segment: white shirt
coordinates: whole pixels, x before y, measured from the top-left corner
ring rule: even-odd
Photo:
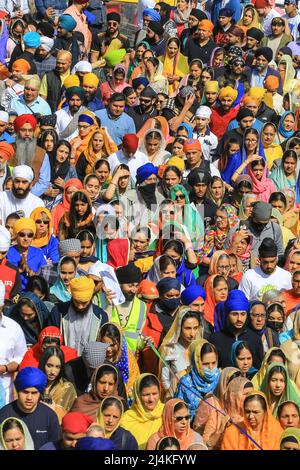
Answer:
[[[280,290],[285,289],[292,289],[291,278],[291,273],[277,266],[274,272],[270,275],[263,273],[260,267],[255,267],[257,268],[247,270],[243,275],[241,281],[239,285],[239,290],[243,291],[248,299],[249,301],[256,300],[261,300],[264,293],[272,289],[276,289]]]
[[[57,120],[55,128],[59,136],[61,139],[60,135],[66,128],[72,120],[73,116],[70,112],[69,108],[65,108],[67,109],[61,109],[55,112],[56,116],[57,116]],[[68,137],[64,139],[70,142],[73,138],[78,136],[78,130],[76,127],[76,130]]]
[[[30,217],[31,212],[36,208],[45,206],[44,201],[40,198],[30,193],[23,199],[16,198],[11,191],[4,191],[0,193],[0,216],[1,224],[4,225],[6,220],[7,216],[14,212],[21,210],[23,211],[26,217]]]
[[[218,139],[216,135],[211,132],[206,132],[205,136],[200,136],[197,132],[193,132],[193,139],[197,139],[201,144],[202,152],[204,159],[209,161],[211,162],[214,155],[217,147],[218,145]]]
[[[280,17],[280,15],[275,9],[271,9],[269,13],[268,13],[266,17],[261,18],[261,29],[264,34],[264,35],[268,36],[271,35],[272,31],[271,26],[272,19],[275,17]]]
[[[3,315],[0,318],[0,364],[5,365],[14,362],[20,364],[27,350],[26,342],[24,334],[20,326],[13,320]],[[0,381],[6,392],[6,403],[10,402],[14,399],[13,394],[13,383],[14,373],[7,373],[0,376]]]
[[[113,173],[116,167],[122,164],[126,164],[129,168],[131,177],[136,183],[136,173],[138,168],[149,162],[149,160],[145,154],[139,151],[136,152],[133,157],[129,158],[124,155],[122,149],[121,149],[114,153],[108,157],[108,161],[111,169],[111,173]]]
[[[283,15],[283,18],[286,19],[289,25],[291,35],[295,41],[299,38],[298,26],[300,23],[300,15],[299,13],[294,17],[292,18],[287,15],[288,14]]]

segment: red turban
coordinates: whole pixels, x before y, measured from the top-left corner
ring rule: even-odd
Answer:
[[[184,152],[185,153],[190,150],[194,150],[201,151],[201,143],[196,139],[187,139],[184,144],[183,150]]]
[[[131,153],[135,153],[138,147],[139,141],[139,140],[136,134],[128,134],[124,135],[122,142],[123,144],[123,146],[127,152]]]
[[[82,413],[78,412],[68,412],[62,419],[62,423],[61,425],[63,432],[74,434],[79,434],[86,433],[91,424],[94,422],[92,418]]]
[[[256,0],[254,5],[256,9],[260,9],[264,8],[268,6],[270,6],[270,2],[267,0]]]
[[[23,125],[28,123],[32,126],[34,131],[36,130],[38,124],[36,118],[31,114],[22,114],[15,119],[14,124],[14,128],[16,133],[20,132],[19,131],[23,126]]]
[[[0,156],[3,157],[4,160],[7,161],[13,157],[14,153],[14,148],[9,144],[4,141],[1,141],[0,144]]]

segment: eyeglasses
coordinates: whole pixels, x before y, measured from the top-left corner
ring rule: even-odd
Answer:
[[[19,232],[19,237],[25,238],[25,237],[29,238],[33,238],[34,236],[34,234],[33,233],[29,233]]]
[[[36,224],[42,224],[49,225],[50,221],[49,220],[45,221],[41,219],[37,219],[39,220],[36,220]]]
[[[174,420],[177,422],[181,422],[183,420],[189,421],[190,419],[190,415],[185,415],[187,416],[180,416],[174,417]]]
[[[181,200],[185,199],[185,197],[182,193],[181,195],[177,195],[175,196],[175,200]]]
[[[222,271],[226,271],[230,269],[230,266],[228,265],[224,266],[220,266],[219,265],[218,270]]]

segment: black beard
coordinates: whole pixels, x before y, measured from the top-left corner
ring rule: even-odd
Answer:
[[[126,301],[132,301],[134,298],[135,294],[131,293],[127,293],[123,292],[124,298],[125,296]]]
[[[91,301],[89,304],[85,309],[82,309],[78,310],[76,306],[75,306],[73,302],[72,301],[72,305],[75,312],[79,315],[85,315],[88,311],[91,305]]]
[[[72,115],[75,115],[78,111],[80,107],[76,105],[72,106],[74,105],[69,105],[69,108]]]
[[[30,186],[26,189],[22,195],[20,195],[15,189],[13,185],[12,190],[12,192],[14,196],[18,199],[25,199],[29,193],[31,188],[30,187]]]

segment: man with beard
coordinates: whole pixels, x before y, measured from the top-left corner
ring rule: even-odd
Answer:
[[[73,86],[66,90],[66,98],[69,104],[68,107],[61,109],[55,112],[57,119],[55,129],[59,135],[59,139],[65,139],[69,141],[78,135],[78,119],[80,114],[85,111],[89,111],[83,105],[84,100],[85,96],[83,88],[77,86]]]
[[[233,104],[236,99],[238,95],[238,91],[229,86],[221,88],[219,96],[220,105],[213,108],[212,107],[212,111],[210,129],[217,137],[218,139],[222,138],[230,121],[236,118],[238,111],[238,107],[233,107]]]
[[[252,66],[251,76],[250,81],[251,87],[257,87],[264,88],[264,81],[268,75],[272,75],[276,76],[279,80],[279,86],[278,93],[283,94],[282,82],[281,77],[278,71],[268,65],[272,61],[273,57],[273,52],[271,48],[267,47],[261,47],[256,50],[255,54],[256,62],[254,66]]]
[[[56,60],[54,56],[53,56],[51,52],[53,48],[54,44],[54,40],[52,38],[45,36],[41,36],[41,43],[39,47],[36,52],[35,62],[37,69],[37,73],[41,80],[46,72],[54,70],[56,65]]]
[[[86,344],[97,339],[102,325],[108,322],[108,317],[105,311],[93,303],[92,300],[94,295],[95,285],[94,281],[86,276],[82,276],[70,280],[71,301],[57,304],[52,310],[47,324],[60,328],[64,337],[64,344],[77,350],[78,355],[80,356]]]
[[[268,237],[263,239],[258,249],[259,257],[259,265],[253,269],[249,269],[244,273],[239,286],[239,290],[243,291],[249,300],[261,300],[264,293],[272,289],[289,289],[292,287],[291,280],[291,274],[288,270],[283,269],[278,266],[278,250],[273,238]]]
[[[129,347],[134,354],[136,353],[140,345],[140,335],[146,320],[146,315],[147,307],[145,303],[136,296],[139,285],[142,279],[142,274],[140,269],[132,262],[127,265],[116,269],[116,275],[122,291],[126,300],[123,304],[116,306],[108,306],[107,310],[110,316],[111,321],[121,326],[122,327]]]
[[[147,29],[150,22],[150,21],[159,22],[161,21],[161,17],[159,13],[156,9],[150,8],[146,8],[143,12],[143,24],[142,29],[138,30],[135,35],[134,44],[135,49],[141,42],[145,40],[147,33]]]
[[[54,42],[54,49],[58,51],[58,50],[62,50],[69,51],[72,57],[72,67],[83,58],[84,42],[83,34],[74,30],[77,24],[74,18],[69,14],[64,14],[59,17],[57,29],[57,34],[56,38]]]
[[[62,89],[65,79],[70,76],[70,69],[72,61],[72,54],[68,51],[61,50],[57,52],[56,65],[55,69],[45,73],[42,80],[40,91],[40,95],[46,99],[50,106],[51,110],[50,114],[54,113],[57,109],[62,97]]]
[[[37,127],[37,122],[33,114],[22,114],[15,119],[14,126],[16,134],[15,149],[15,155],[10,161],[10,166],[25,165],[29,165],[32,169],[34,173],[33,185],[31,191],[35,196],[42,196],[48,187],[49,187],[51,174],[49,158],[45,150],[37,145],[37,140],[34,136],[34,133]]]
[[[205,224],[213,222],[218,208],[211,200],[206,197],[208,186],[211,180],[211,176],[209,172],[201,169],[202,168],[197,168],[190,172],[187,179],[188,183],[192,189],[189,196],[190,202],[194,205],[205,222]]]
[[[85,94],[85,105],[90,111],[94,112],[104,108],[104,104],[100,98],[100,93],[96,91],[98,91],[99,80],[97,76],[93,73],[84,74],[83,79],[82,86],[84,90]]]
[[[254,59],[254,54],[257,49],[259,48],[260,42],[263,39],[264,35],[260,29],[253,27],[247,30],[246,35],[246,43],[243,49],[246,53],[246,56],[249,56],[251,53]]]
[[[156,109],[156,105],[157,95],[155,91],[149,86],[147,86],[140,95],[140,104],[132,108],[128,108],[127,113],[134,120],[137,133],[141,129],[144,124],[148,119],[156,117],[158,115],[158,111]]]
[[[43,200],[31,193],[32,183],[34,179],[33,169],[26,165],[15,166],[12,172],[12,189],[8,191],[4,191],[0,192],[0,216],[1,224],[4,226],[7,216],[17,211],[23,211],[25,217],[29,217],[33,210],[38,207],[44,207],[44,203]]]
[[[156,57],[164,56],[166,48],[166,41],[164,38],[164,31],[163,27],[160,22],[154,21],[150,21],[147,30],[147,35],[145,40],[149,43],[150,47],[150,48],[154,53]]]
[[[109,46],[109,45],[113,39],[118,39],[121,43],[120,49],[126,49],[126,50],[130,48],[130,43],[127,37],[123,34],[121,34],[119,28],[120,28],[121,18],[119,13],[113,11],[107,14],[107,31],[92,35],[93,36],[91,48],[91,63],[96,62],[100,57],[103,44]]]
[[[41,82],[37,74],[25,80],[24,90],[24,94],[19,97],[12,99],[10,106],[12,110],[16,111],[19,116],[23,114],[27,114],[29,109],[33,114],[47,115],[51,114],[51,110],[49,105],[39,94],[41,86]]]
[[[216,46],[215,42],[212,39],[214,25],[210,20],[204,19],[199,22],[198,28],[196,33],[188,38],[183,52],[188,58],[189,63],[195,58],[200,59],[204,65],[208,65],[211,57],[212,53]]]

